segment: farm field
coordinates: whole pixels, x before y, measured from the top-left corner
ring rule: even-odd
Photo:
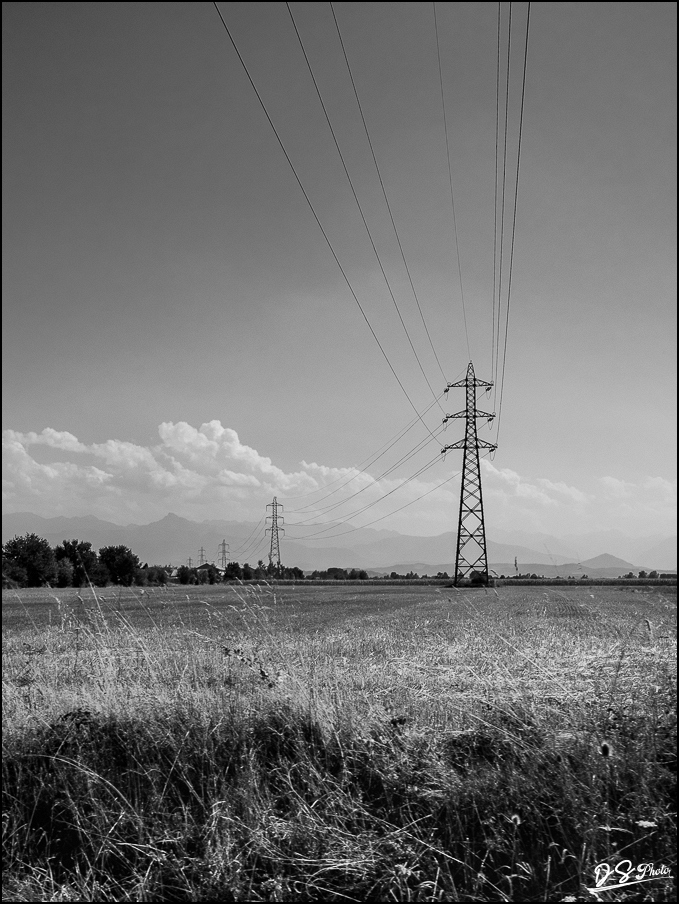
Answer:
[[[649,863],[676,871],[676,587],[506,587],[462,591],[442,586],[270,585],[129,588],[3,591],[3,726],[4,896],[5,900],[367,900],[456,901],[591,900],[597,863]],[[673,882],[660,879],[637,887],[606,892],[606,900],[675,900]]]

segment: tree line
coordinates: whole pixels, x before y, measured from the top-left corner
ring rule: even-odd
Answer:
[[[28,533],[22,537],[16,536],[2,545],[2,576],[3,588],[12,587],[22,588],[47,586],[66,587],[81,587],[89,584],[98,587],[114,584],[126,586],[164,585],[170,581],[173,569],[162,566],[141,565],[139,557],[129,548],[123,545],[101,547],[97,553],[90,542],[71,539],[52,548],[47,540],[33,533]],[[213,565],[195,568],[181,566],[177,571],[177,580],[183,584],[219,583],[238,580],[265,579],[269,577],[303,579],[304,575],[301,569],[270,565],[266,567],[260,559],[256,567],[232,561],[223,573]]]
[[[211,584],[223,582],[246,580],[265,580],[270,578],[295,579],[304,579],[304,572],[297,567],[287,567],[270,564],[266,566],[260,559],[255,567],[246,562],[242,566],[237,562],[230,562],[222,572],[213,564],[191,568],[185,565],[180,566],[177,572],[177,579],[180,584]]]

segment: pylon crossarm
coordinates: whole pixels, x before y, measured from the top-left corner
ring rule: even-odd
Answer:
[[[479,380],[474,378],[470,382],[466,378],[454,383],[449,383],[444,391],[445,393],[451,388],[457,388],[470,386],[492,388],[495,383]]]

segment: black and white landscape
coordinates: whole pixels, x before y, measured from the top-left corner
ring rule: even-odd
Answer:
[[[266,548],[262,546],[264,527],[257,534],[258,522],[214,521],[195,522],[171,514],[150,524],[121,526],[92,517],[74,518],[43,518],[26,512],[4,516],[1,541],[30,532],[37,533],[55,546],[67,538],[90,541],[95,549],[107,545],[127,544],[145,563],[183,565],[190,556],[196,563],[201,546],[208,561],[218,561],[219,544],[226,540],[235,560],[247,561],[252,544],[243,546],[244,556],[236,550],[256,533],[258,556],[266,560]],[[545,535],[519,533],[513,539],[509,532],[489,530],[488,555],[490,567],[498,573],[514,574],[514,558],[521,572],[538,570],[546,576],[588,573],[592,577],[616,577],[625,572],[654,569],[665,571],[677,570],[677,537],[632,538],[613,531],[600,535],[569,536],[561,539]],[[281,556],[284,564],[299,567],[306,571],[331,567],[360,568],[377,573],[408,572],[435,574],[440,571],[452,572],[454,568],[456,536],[453,531],[431,536],[408,536],[395,531],[363,528],[333,539],[287,539],[281,534]],[[306,532],[313,535],[319,528],[308,524]],[[338,526],[337,534],[346,529]]]

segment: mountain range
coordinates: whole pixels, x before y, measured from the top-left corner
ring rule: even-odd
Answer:
[[[219,561],[219,545],[226,540],[231,560],[253,563],[268,557],[269,542],[264,533],[265,523],[218,520],[195,522],[170,514],[150,524],[121,526],[91,516],[45,518],[31,513],[24,512],[4,515],[2,521],[2,542],[25,533],[36,533],[54,546],[66,539],[88,540],[95,550],[107,545],[126,545],[148,564],[184,564],[190,558],[198,565],[201,548],[206,561]],[[650,570],[675,571],[677,564],[677,538],[658,535],[636,539],[616,531],[577,535],[558,538],[545,534],[489,529],[487,545],[489,566],[499,574],[514,574],[514,559],[521,573],[538,571],[545,575],[589,573],[593,577],[614,577],[629,571]],[[454,568],[456,534],[452,531],[433,536],[408,536],[392,530],[365,528],[350,529],[347,524],[325,524],[290,525],[287,535],[280,536],[281,558],[284,564],[297,566],[306,571],[331,567],[359,568],[381,572],[451,573]]]

